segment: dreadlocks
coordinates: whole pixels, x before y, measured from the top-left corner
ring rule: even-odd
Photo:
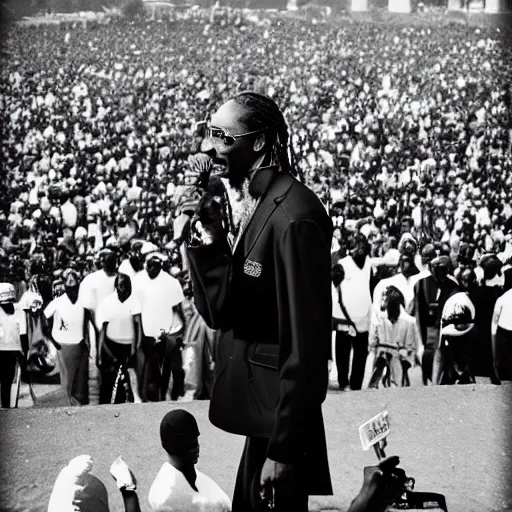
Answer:
[[[290,173],[295,176],[299,175],[300,180],[304,182],[303,175],[297,165],[288,126],[283,114],[275,102],[268,97],[255,92],[247,91],[237,95],[234,100],[237,104],[244,107],[245,113],[241,120],[252,130],[263,128],[269,128],[269,142],[280,165],[283,170]]]

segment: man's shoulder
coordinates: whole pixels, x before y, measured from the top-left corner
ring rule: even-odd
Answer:
[[[346,266],[350,264],[352,260],[352,258],[350,255],[346,255],[346,256],[340,259],[338,263],[344,267],[346,270]]]
[[[160,281],[161,283],[169,285],[174,286],[178,283],[179,283],[179,280],[172,276],[167,272],[163,270],[159,273],[159,274],[156,279]]]
[[[50,303],[51,305],[53,302],[54,307],[56,307],[62,304],[64,304],[68,302],[70,303],[72,302],[66,299],[68,299],[65,293],[53,299]]]
[[[133,277],[133,284],[135,285],[139,285],[148,281],[149,281],[149,277],[146,270],[143,270],[139,272]]]
[[[130,270],[131,266],[130,260],[128,259],[123,259],[120,265],[119,264],[118,272],[121,272],[122,274],[122,270]]]
[[[118,297],[116,292],[113,293],[108,295],[101,301],[99,305],[105,307],[110,307],[113,305],[115,305],[118,300]]]
[[[203,473],[196,469],[196,473],[197,477],[198,485],[201,489],[206,495],[212,505],[216,504],[219,505],[231,505],[229,498],[222,488],[211,478]],[[224,510],[223,508],[218,510]]]
[[[161,467],[154,480],[150,488],[149,495],[149,501],[152,508],[156,509],[167,501],[170,497],[175,483],[177,470],[172,465],[165,461]]]
[[[316,194],[307,186],[291,176],[286,178],[290,186],[279,202],[279,208],[289,222],[304,220],[311,220],[321,224],[328,223],[332,228],[332,220],[329,216],[325,208]]]
[[[376,288],[377,290],[377,287],[382,290],[391,285],[397,284],[397,280],[395,279],[396,275],[391,277],[383,278],[377,283]]]
[[[126,306],[127,307],[131,310],[135,308],[135,309],[139,310],[140,308],[140,301],[137,295],[133,293],[131,293],[131,294],[125,302]]]
[[[433,282],[435,282],[433,277],[431,274],[427,274],[427,275],[422,276],[417,279],[415,285],[415,287],[420,287],[426,284]]]
[[[100,282],[107,279],[108,277],[102,269],[93,272],[84,277],[82,284],[86,283],[85,284],[86,286],[90,286],[94,287],[95,286]]]
[[[80,284],[80,287],[91,285],[90,284],[93,280],[94,282],[94,278],[93,276],[95,272],[94,272],[86,275],[85,275]]]

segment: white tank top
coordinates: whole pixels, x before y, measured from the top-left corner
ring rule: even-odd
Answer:
[[[21,322],[20,314],[24,314],[16,309],[12,315],[7,314],[0,306],[0,351],[22,351],[20,336],[20,320]]]

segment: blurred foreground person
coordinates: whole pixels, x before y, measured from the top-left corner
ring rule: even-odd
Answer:
[[[178,429],[185,425],[193,427],[195,419],[184,410],[176,410],[166,415],[167,425],[163,429],[162,445],[168,454],[169,462],[164,463],[150,490],[149,501],[152,512],[229,512],[231,508],[229,499],[216,483],[194,468],[198,455],[197,428],[187,429],[187,434]],[[55,482],[49,501],[48,512],[109,512],[108,495],[105,485],[91,473],[93,462],[90,456],[83,455],[73,458],[66,467],[61,470]],[[399,457],[393,456],[381,461],[378,465],[365,467],[362,488],[352,502],[347,512],[384,512],[391,505],[399,501],[406,488],[407,477],[402,469],[398,467]],[[136,479],[123,459],[119,456],[111,466],[110,471],[123,498],[125,512],[141,512],[137,491]],[[432,493],[415,493],[424,498],[416,501],[430,501],[430,510],[437,512],[446,509],[446,504],[443,496]],[[177,446],[182,446],[182,455],[168,453],[169,445],[174,452]],[[439,504],[438,508],[432,508],[434,499]]]
[[[135,356],[141,333],[140,318],[140,305],[137,295],[132,292],[131,278],[124,274],[120,273],[116,276],[115,283],[116,292],[103,300],[98,307],[98,322],[101,326],[97,364],[101,371],[100,404],[113,403],[113,391],[120,371],[126,380],[128,374],[127,370]],[[121,397],[116,402],[133,401],[133,397],[127,396],[131,393],[124,393],[121,386]]]
[[[86,318],[86,310],[78,297],[79,291],[78,274],[73,270],[66,270],[63,274],[65,293],[53,300],[45,309],[44,314],[51,327],[51,335],[58,352],[57,353],[61,385],[66,392],[71,405],[84,405],[88,403],[89,394],[88,387],[89,352],[90,348]]]
[[[416,511],[429,509],[433,512],[447,512],[446,499],[442,494],[430,492],[410,492],[414,484],[411,485],[411,479],[407,477],[404,470],[397,467],[400,461],[398,456],[392,456],[380,461],[378,465],[365,467],[362,487],[359,493],[352,502],[347,512],[379,512],[405,510]]]
[[[183,409],[175,409],[165,415],[160,424],[160,441],[169,459],[162,466],[151,486],[148,496],[151,512],[231,512],[231,503],[227,495],[213,480],[196,469],[196,465],[199,458],[199,431],[195,417]],[[111,473],[116,480],[119,489],[126,494],[131,494],[136,498],[135,493],[137,488],[135,478],[124,461],[120,457],[112,464]],[[138,501],[133,499],[134,508],[130,508],[130,512],[139,512]]]
[[[17,403],[19,391],[19,385],[20,365],[23,359],[25,359],[28,347],[28,342],[26,334],[26,322],[24,312],[15,306],[16,292],[14,286],[8,283],[0,283],[0,382],[1,404],[2,408],[17,407]],[[13,393],[13,383],[16,387]]]
[[[328,383],[328,363],[331,334],[331,256],[332,222],[322,204],[311,190],[294,178],[293,153],[287,124],[278,106],[269,97],[247,91],[224,103],[205,125],[201,150],[224,168],[229,185],[241,196],[241,203],[233,208],[233,222],[229,221],[229,205],[223,185],[204,194],[192,223],[188,254],[196,307],[210,328],[221,330],[215,353],[216,378],[210,405],[210,421],[227,432],[247,436],[237,476],[233,500],[233,512],[256,512],[263,502],[274,501],[275,511],[307,512],[309,495],[331,495],[332,491],[321,405],[325,399]]]
[[[54,484],[50,498],[47,512],[109,512],[108,493],[104,483],[91,473],[93,464],[92,458],[87,455],[81,455],[72,459],[67,466],[61,470]],[[125,512],[141,512],[140,506],[137,495],[132,489],[135,485],[135,480],[127,468],[122,466],[118,469],[119,464],[114,463],[110,471],[117,482],[123,498]],[[119,482],[130,480],[131,485],[126,485]]]
[[[182,512],[228,512],[232,509],[229,498],[213,480],[196,469],[196,465],[199,458],[199,430],[195,418],[185,410],[178,409],[169,412],[164,417],[160,425],[160,434],[161,444],[168,456],[168,462],[164,463],[154,481],[149,492],[149,501],[152,512],[168,512],[176,510]]]
[[[50,498],[48,508],[48,512],[62,512],[66,511],[87,512],[109,512],[108,495],[106,487],[98,478],[91,474],[93,460],[87,455],[81,455],[71,460],[67,466],[61,470],[55,482]]]

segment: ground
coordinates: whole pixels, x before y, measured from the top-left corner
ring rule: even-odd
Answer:
[[[512,462],[509,426],[512,419],[512,385],[495,386],[482,384],[471,386],[418,387],[329,393],[323,408],[334,493],[333,497],[311,497],[310,511],[345,510],[361,485],[363,467],[376,462],[374,451],[362,452],[358,435],[358,426],[386,408],[390,414],[391,432],[387,454],[400,454],[401,465],[409,475],[415,477],[417,491],[433,491],[445,494],[450,512],[479,512],[512,511],[512,492],[508,477]],[[199,468],[214,479],[231,495],[238,462],[243,447],[243,438],[225,433],[212,426],[207,419],[208,402],[109,405],[78,408],[31,408],[0,411],[0,511],[37,512],[45,510],[56,476],[72,457],[87,453],[94,458],[94,472],[108,487],[112,512],[122,512],[122,502],[108,471],[113,460],[121,453],[137,477],[143,510],[148,510],[147,496],[151,483],[164,459],[158,436],[159,421],[167,411],[176,407],[186,408],[197,417],[200,431],[201,454]]]

